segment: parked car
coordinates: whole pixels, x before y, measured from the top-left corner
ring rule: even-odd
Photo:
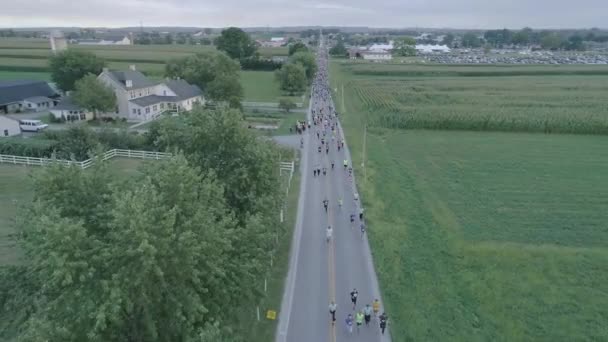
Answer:
[[[25,120],[19,120],[19,123],[21,131],[28,132],[38,132],[48,127],[48,124],[44,124],[42,121],[38,120],[27,120],[23,119]]]

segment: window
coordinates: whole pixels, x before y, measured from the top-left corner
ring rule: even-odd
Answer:
[[[166,90],[163,90],[163,96],[166,96]]]
[[[158,106],[156,105],[153,106],[153,111],[157,112],[156,111],[158,110]]]
[[[136,114],[137,113],[137,109],[134,108],[133,110],[133,114]]]
[[[80,119],[82,120],[86,120],[86,115],[83,113],[80,114]]]
[[[137,114],[140,115],[141,115],[141,110],[139,109],[137,109]]]
[[[8,136],[9,135],[9,131],[5,129],[4,132],[4,136]]]
[[[140,98],[142,96],[142,92],[140,91],[138,95]]]
[[[146,107],[145,111],[147,115],[149,112],[150,114],[150,107]]]
[[[28,103],[28,108],[32,108],[32,104],[30,103]]]
[[[160,106],[161,110],[164,109],[165,105],[165,103],[161,103]]]

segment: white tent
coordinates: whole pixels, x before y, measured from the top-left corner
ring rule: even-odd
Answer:
[[[425,53],[440,52],[450,52],[450,48],[448,46],[444,45],[439,45],[421,44],[417,44],[415,48],[419,52]]]

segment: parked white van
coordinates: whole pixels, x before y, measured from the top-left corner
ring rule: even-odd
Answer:
[[[41,123],[43,122],[39,120],[20,120],[19,122],[21,130],[27,132],[37,132],[42,130],[48,127],[48,124]]]

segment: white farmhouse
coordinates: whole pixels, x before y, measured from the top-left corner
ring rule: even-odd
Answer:
[[[105,68],[97,78],[103,83],[112,88],[116,94],[118,111],[117,112],[118,116],[131,121],[144,121],[151,120],[159,116],[162,112],[170,110],[191,110],[195,104],[202,104],[206,103],[201,90],[197,85],[192,85],[183,80],[166,80],[163,82],[157,83],[150,80],[140,72],[136,70],[135,66],[131,65],[129,70],[125,71],[111,71]]]
[[[8,137],[18,135],[21,133],[19,122],[19,121],[16,120],[4,115],[0,115],[0,137]]]

